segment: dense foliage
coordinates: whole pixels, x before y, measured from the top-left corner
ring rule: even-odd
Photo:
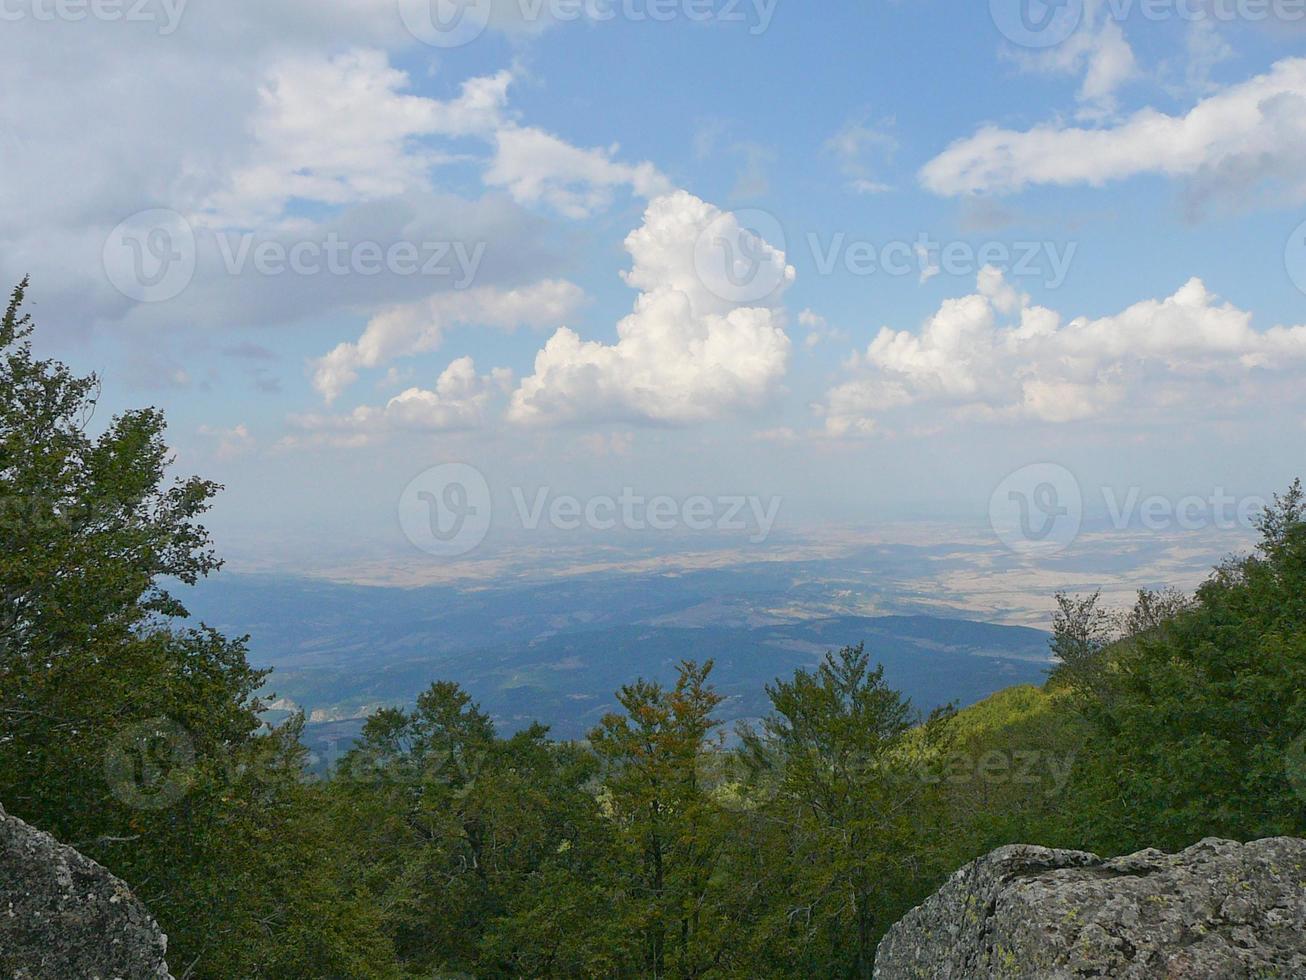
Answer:
[[[161,583],[189,583],[219,567],[199,520],[218,487],[198,479],[164,482],[169,459],[161,414],[147,409],[109,420],[90,436],[98,390],[96,378],[75,378],[62,364],[35,359],[20,286],[0,319],[0,799],[10,811],[82,850],[130,882],[170,934],[176,973],[217,977],[364,975],[390,954],[371,906],[353,904],[356,878],[327,845],[333,832],[312,800],[322,791],[301,779],[303,750],[293,725],[275,733],[260,728],[257,692],[265,678],[247,664],[244,643],[201,628],[184,628],[185,607]]]
[[[731,737],[716,723],[710,664],[683,663],[672,688],[640,680],[617,693],[618,708],[581,743],[555,743],[539,725],[506,737],[456,683],[434,683],[409,710],[379,711],[328,780],[306,776],[299,718],[273,730],[260,722],[265,676],[248,665],[244,641],[186,625],[185,608],[163,583],[188,583],[219,568],[199,520],[218,487],[195,478],[167,484],[163,418],[153,410],[128,413],[91,431],[98,384],[33,356],[19,288],[0,322],[0,798],[9,810],[80,848],[127,880],[162,922],[178,977],[870,977],[876,943],[886,928],[958,866],[1000,844],[1018,841],[1122,852],[1148,846],[1179,848],[1211,834],[1241,839],[1306,832],[1306,506],[1299,483],[1264,514],[1257,553],[1221,565],[1194,597],[1146,593],[1123,615],[1103,608],[1100,597],[1057,596],[1053,649],[1059,664],[1045,689],[1013,688],[969,709],[919,717],[858,645],[769,686],[770,714]]]

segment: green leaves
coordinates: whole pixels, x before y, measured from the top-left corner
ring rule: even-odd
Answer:
[[[883,668],[873,668],[863,645],[829,654],[814,672],[801,670],[767,688],[774,709],[757,730],[741,731],[750,791],[766,801],[751,815],[766,836],[777,870],[755,924],[763,957],[813,975],[870,976],[876,941],[904,908],[905,896],[931,878],[930,863],[938,824],[934,804],[938,795],[917,751],[914,713],[909,703],[884,683]],[[931,742],[946,715],[940,714],[922,734]]]
[[[623,688],[616,697],[624,711],[607,716],[589,738],[602,767],[604,807],[611,818],[614,839],[605,870],[607,886],[615,893],[614,922],[638,939],[630,969],[642,976],[701,976],[726,956],[735,927],[729,913],[730,888],[718,873],[731,841],[728,814],[705,777],[705,762],[722,748],[713,714],[722,699],[709,685],[713,663],[685,662],[679,665],[677,683],[671,690],[644,680]]]
[[[590,786],[598,767],[593,755],[577,747],[549,742],[547,729],[535,725],[507,739],[498,736],[491,721],[458,685],[441,681],[420,695],[413,710],[386,709],[369,719],[360,740],[326,787],[339,848],[360,871],[361,890],[370,906],[382,910],[378,925],[392,943],[398,965],[417,976],[438,974],[576,976],[578,964],[596,962],[609,954],[592,934],[603,925],[608,901],[598,884],[608,851],[606,831]]]
[[[1144,847],[1181,848],[1209,835],[1248,840],[1306,830],[1306,802],[1295,792],[1285,760],[1306,728],[1306,536],[1302,485],[1298,482],[1267,511],[1260,522],[1262,537],[1256,555],[1225,561],[1199,590],[1194,601],[1170,602],[1159,615],[1155,603],[1130,618],[1148,622],[1148,628],[1105,648],[1101,655],[1104,670],[1082,706],[1097,730],[1092,746],[1097,762],[1080,788],[1082,833],[1096,837],[1091,846],[1120,851]],[[1115,809],[1090,806],[1094,799],[1123,799],[1129,806]]]
[[[367,962],[387,945],[356,906],[302,775],[303,752],[294,725],[274,732],[261,730],[257,694],[267,675],[248,666],[245,644],[208,629],[183,627],[184,608],[164,583],[191,583],[220,567],[200,520],[219,487],[196,477],[168,482],[164,416],[149,408],[97,421],[98,379],[76,377],[63,365],[32,356],[32,321],[22,311],[26,282],[14,291],[0,324],[0,797],[11,811],[81,849],[129,882],[165,928],[175,969],[194,977],[387,975]]]

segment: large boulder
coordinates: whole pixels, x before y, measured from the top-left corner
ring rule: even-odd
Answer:
[[[83,855],[0,810],[0,977],[10,980],[141,980],[171,977],[165,959],[167,938],[123,882]]]
[[[1279,838],[1245,844],[1209,838],[1173,857],[1152,849],[1111,861],[1083,852],[1020,846],[1004,847],[957,872],[937,893],[891,928],[878,949],[875,972],[877,980],[1005,978],[1148,978],[1306,978],[1306,840]]]

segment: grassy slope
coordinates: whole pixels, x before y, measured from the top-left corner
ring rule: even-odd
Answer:
[[[1008,688],[960,712],[948,724],[952,738],[951,757],[945,775],[953,814],[957,816],[956,859],[957,867],[1005,843],[1028,843],[1071,848],[1074,844],[1062,818],[1073,787],[1074,771],[1083,761],[1087,726],[1059,693],[1045,687],[1019,686]]]

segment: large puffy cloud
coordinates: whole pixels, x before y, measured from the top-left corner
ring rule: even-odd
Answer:
[[[428,184],[432,167],[458,159],[449,149],[432,149],[429,140],[473,137],[494,147],[493,156],[485,162],[485,185],[504,188],[519,204],[544,204],[567,217],[582,218],[610,205],[615,188],[628,187],[646,199],[670,191],[670,184],[651,163],[625,164],[614,158],[618,148],[582,149],[540,129],[520,126],[508,117],[508,91],[514,75],[508,70],[465,80],[457,97],[444,102],[407,93],[409,75],[392,67],[384,51],[353,50],[331,58],[315,55],[290,58],[274,66],[259,93],[259,107],[250,128],[254,140],[250,162],[232,174],[229,185],[209,203],[209,208],[241,225],[278,216],[291,198],[336,205],[385,197]]]
[[[1138,175],[1152,174],[1189,179],[1198,196],[1240,195],[1267,183],[1298,200],[1306,199],[1306,171],[1300,164],[1306,149],[1306,58],[1280,60],[1270,71],[1203,100],[1184,116],[1170,116],[1152,109],[1142,110],[1115,126],[1093,129],[1046,125],[1022,133],[990,126],[955,144],[925,166],[920,176],[924,186],[938,194],[1009,193],[1037,184],[1097,186]]]
[[[506,290],[487,287],[438,294],[420,302],[391,307],[374,316],[357,342],[343,343],[312,364],[314,386],[329,403],[357,379],[359,370],[382,366],[394,360],[438,349],[447,329],[463,323],[511,330],[519,326],[540,327],[554,325],[576,311],[585,298],[582,289],[566,281],[547,280],[518,289]]]
[[[292,198],[334,205],[394,196],[412,188],[427,186],[429,170],[446,157],[414,141],[428,137],[490,136],[502,123],[511,73],[506,71],[465,81],[457,98],[445,102],[408,94],[409,76],[391,67],[385,54],[377,50],[354,50],[334,57],[296,56],[276,64],[259,93],[259,107],[249,127],[253,138],[249,161],[232,174],[228,184],[205,204],[219,223],[246,226],[278,217]]]
[[[206,204],[228,223],[246,224],[279,216],[289,200],[297,199],[334,205],[382,198],[427,185],[432,168],[459,158],[447,148],[447,141],[468,136],[493,146],[493,155],[485,161],[484,184],[506,190],[519,204],[547,206],[567,217],[582,218],[610,205],[615,188],[627,187],[646,199],[670,191],[670,184],[651,163],[625,164],[614,158],[618,148],[582,149],[540,129],[520,126],[507,116],[508,92],[514,76],[507,70],[465,81],[457,97],[444,102],[407,93],[409,75],[392,67],[380,50],[353,50],[331,58],[316,55],[291,58],[275,65],[260,92],[260,104],[250,128],[253,139],[249,161],[231,176],[229,184]],[[430,139],[441,137],[443,149],[432,149]]]
[[[631,233],[625,244],[634,261],[625,282],[642,291],[633,312],[619,323],[617,344],[586,341],[569,328],[559,329],[536,358],[533,375],[523,380],[511,401],[509,419],[521,423],[616,419],[675,424],[707,420],[761,403],[784,375],[790,350],[779,300],[796,275],[782,252],[740,225],[736,218],[682,190],[651,201],[642,227]],[[749,283],[761,283],[765,295],[753,300],[731,292],[740,263],[746,264]],[[704,256],[704,244],[725,245],[730,276],[721,279]]]
[[[1251,314],[1221,301],[1197,278],[1166,299],[1142,301],[1115,315],[1094,319],[1082,316],[1064,324],[1060,313],[1035,305],[1011,288],[996,269],[984,269],[975,294],[946,301],[918,333],[883,329],[864,353],[852,360],[852,378],[832,389],[821,407],[829,433],[837,435],[873,431],[882,417],[904,406],[938,405],[956,418],[1029,419],[1055,423],[1107,417],[1145,405],[1170,407],[1216,389],[1227,399],[1239,399],[1255,372],[1299,372],[1306,367],[1306,326],[1254,330]]]

